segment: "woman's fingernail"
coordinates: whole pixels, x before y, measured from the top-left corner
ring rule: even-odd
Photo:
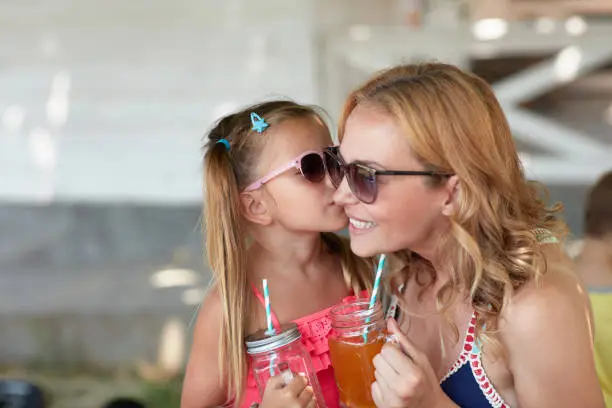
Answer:
[[[398,339],[397,338],[394,334],[388,334],[385,339],[385,343],[394,345],[398,345],[400,344]]]

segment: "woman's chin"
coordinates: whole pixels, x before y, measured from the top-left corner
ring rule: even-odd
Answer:
[[[356,255],[363,258],[375,256],[385,252],[385,251],[373,245],[369,245],[360,241],[359,239],[355,239],[351,237],[350,242],[352,252]]]

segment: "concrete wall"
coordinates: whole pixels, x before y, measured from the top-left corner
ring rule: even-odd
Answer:
[[[111,1],[52,0],[44,2],[12,1],[0,3],[0,162],[0,199],[35,202],[53,199],[84,201],[197,203],[200,198],[200,148],[202,135],[215,119],[231,110],[259,99],[279,95],[310,103],[315,102],[310,8],[305,0],[259,2],[196,0],[170,2],[159,0]]]

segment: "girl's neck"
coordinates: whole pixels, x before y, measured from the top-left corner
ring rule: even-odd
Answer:
[[[253,233],[254,241],[249,251],[249,262],[260,271],[264,270],[276,273],[293,275],[297,272],[307,276],[318,271],[321,264],[328,255],[324,248],[320,233],[298,233],[286,231],[270,231],[264,230]]]

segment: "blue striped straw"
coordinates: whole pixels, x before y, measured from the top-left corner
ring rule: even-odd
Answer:
[[[275,334],[275,330],[272,323],[272,317],[271,312],[270,299],[267,279],[264,278],[262,281],[264,301],[265,311],[266,316],[267,328],[266,334],[271,335]],[[276,361],[276,355],[274,355],[270,361],[269,367],[270,377],[274,376],[274,368]]]
[[[270,301],[268,285],[268,281],[264,278],[262,282],[263,284],[263,290],[265,310],[267,326],[267,334],[273,334],[275,331],[272,323],[272,319]]]
[[[379,259],[378,267],[376,272],[373,289],[372,294],[370,301],[369,308],[373,308],[376,302],[378,292],[381,278],[382,272],[384,268],[386,260],[386,255],[382,254]]]
[[[373,308],[376,302],[377,296],[379,289],[382,272],[384,268],[386,260],[386,255],[382,254],[379,259],[379,261],[375,277],[374,284],[370,301],[369,305],[369,309]],[[367,329],[363,329],[365,330],[363,335],[364,343],[367,343]],[[370,319],[366,318],[366,323],[369,323]]]

